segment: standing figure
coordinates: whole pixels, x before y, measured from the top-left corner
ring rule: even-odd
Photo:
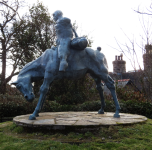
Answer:
[[[73,31],[76,37],[78,37],[75,31],[72,27],[71,20],[69,18],[63,17],[63,13],[59,10],[58,10],[53,13],[53,17],[54,21],[56,21],[55,29],[56,31],[57,39],[56,43],[58,47],[58,58],[60,58],[60,62],[59,71],[65,71],[68,66],[67,59],[67,58],[70,53],[70,43],[73,37]]]

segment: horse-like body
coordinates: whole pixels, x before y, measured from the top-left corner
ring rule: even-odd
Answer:
[[[95,80],[97,89],[99,92],[101,100],[101,109],[97,112],[100,114],[104,114],[105,103],[103,93],[103,87],[101,81],[105,81],[104,82],[111,92],[113,99],[115,104],[116,110],[114,117],[120,117],[119,115],[120,107],[117,98],[115,90],[114,82],[111,78],[108,73],[108,68],[106,59],[103,53],[99,52],[98,50],[94,50],[90,48],[85,48],[85,49],[81,51],[73,50],[75,49],[70,49],[70,55],[69,55],[67,60],[68,64],[68,67],[65,72],[59,72],[59,68],[60,60],[58,57],[58,52],[57,47],[52,49],[47,49],[39,58],[27,64],[21,71],[18,76],[18,78],[16,82],[12,83],[12,84],[16,85],[17,89],[23,94],[27,101],[31,102],[33,101],[35,97],[33,93],[32,86],[32,82],[35,82],[39,80],[44,79],[43,83],[40,89],[40,95],[38,103],[32,115],[29,116],[29,120],[34,120],[39,114],[43,106],[43,104],[45,100],[46,95],[49,89],[49,87],[54,80],[66,78],[71,79],[77,79],[83,77],[87,73],[89,73],[94,80]]]

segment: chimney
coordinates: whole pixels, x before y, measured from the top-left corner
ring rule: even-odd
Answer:
[[[115,55],[115,61],[111,62],[113,63],[113,72],[118,73],[126,73],[126,61],[123,60],[123,54],[119,54],[121,55]]]
[[[121,52],[120,57],[121,55],[121,60],[123,60],[123,54]]]

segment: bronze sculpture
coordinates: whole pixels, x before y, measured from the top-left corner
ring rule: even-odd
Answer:
[[[100,52],[101,48],[99,47],[95,50],[85,46],[87,43],[85,39],[80,40],[80,47],[72,47],[71,44],[73,36],[73,31],[76,37],[78,37],[76,33],[72,28],[69,18],[63,18],[61,11],[56,11],[53,16],[55,21],[59,22],[56,27],[57,33],[57,46],[51,49],[47,49],[39,58],[27,64],[21,71],[18,76],[17,81],[11,84],[16,85],[17,89],[23,94],[27,101],[32,102],[35,97],[33,93],[32,86],[32,82],[35,82],[39,80],[44,79],[43,83],[40,89],[40,95],[38,103],[33,114],[29,116],[29,120],[33,120],[37,117],[43,106],[45,99],[47,93],[51,84],[55,80],[65,78],[71,79],[75,79],[83,77],[88,72],[95,81],[97,89],[99,92],[101,100],[101,109],[97,112],[100,114],[104,114],[105,103],[104,98],[103,91],[103,87],[101,81],[102,80],[110,90],[115,104],[116,110],[114,117],[118,118],[120,117],[119,113],[120,109],[119,103],[116,95],[114,82],[111,78],[108,73],[107,61],[103,53]],[[68,27],[66,30],[60,29],[67,21]],[[81,50],[81,43],[83,47]],[[80,50],[75,50],[78,48]]]

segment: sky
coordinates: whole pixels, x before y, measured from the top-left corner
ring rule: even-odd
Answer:
[[[113,71],[113,67],[112,63],[115,59],[115,55],[120,55],[121,52],[118,51],[117,48],[119,49],[116,40],[123,44],[127,43],[128,41],[126,38],[125,33],[131,40],[133,37],[137,38],[137,42],[140,44],[141,40],[140,36],[143,34],[143,30],[141,27],[140,19],[141,21],[141,16],[133,10],[140,8],[141,11],[150,6],[151,0],[114,0],[78,0],[74,1],[70,0],[43,0],[42,3],[47,6],[50,13],[52,15],[54,11],[59,10],[63,11],[63,16],[70,18],[72,23],[76,22],[78,26],[77,32],[79,36],[86,35],[93,40],[92,48],[96,50],[97,47],[100,46],[108,61],[109,71]],[[124,60],[126,60],[126,67],[127,71],[133,70],[132,66],[130,65],[130,61],[124,55]],[[38,1],[36,0],[30,0],[28,5],[32,5]],[[142,54],[139,54],[139,59],[142,66]]]
[[[115,59],[115,55],[120,55],[121,52],[118,51],[119,48],[116,40],[123,44],[127,43],[128,39],[126,38],[125,34],[131,39],[134,37],[139,45],[144,41],[140,39],[143,34],[143,30],[141,26],[141,22],[140,21],[142,17],[137,13],[133,10],[138,10],[138,7],[142,11],[146,10],[151,4],[151,0],[78,0],[74,1],[70,0],[38,0],[41,2],[47,7],[51,15],[52,15],[54,11],[59,10],[63,11],[63,16],[70,18],[72,23],[76,22],[78,26],[77,32],[79,36],[86,35],[93,40],[92,48],[95,50],[99,45],[102,49],[101,52],[105,54],[108,62],[109,70],[111,72],[113,71],[113,67],[112,63]],[[133,69],[128,58],[131,58],[128,54],[127,57],[124,56],[124,60],[126,61],[126,67],[127,71],[133,70]],[[140,62],[142,67],[142,54],[139,47],[136,48],[139,49],[138,56]],[[31,1],[25,1],[31,6],[38,1],[36,0],[29,0]],[[21,10],[24,15],[24,11],[29,8],[25,8]],[[146,26],[147,24],[146,20],[145,22]],[[146,18],[146,16],[143,17]]]

